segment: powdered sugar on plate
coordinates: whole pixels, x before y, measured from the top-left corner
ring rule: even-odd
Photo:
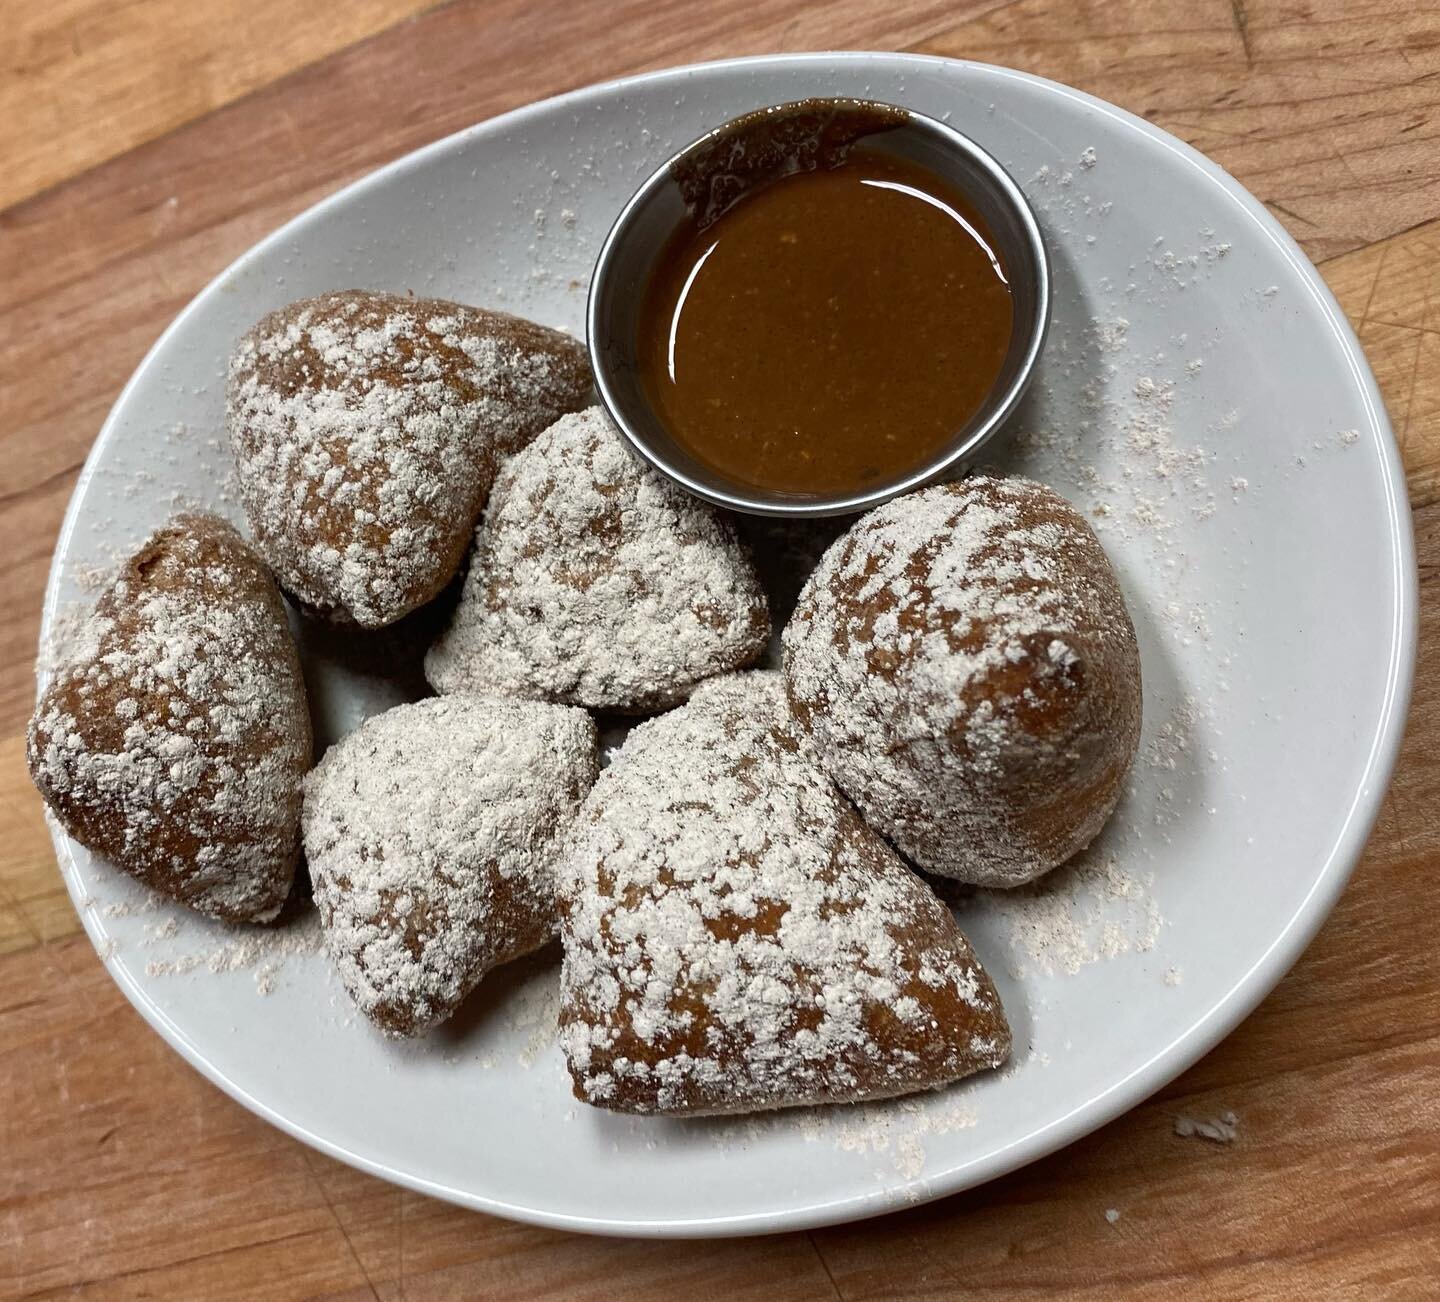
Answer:
[[[1003,892],[983,891],[959,910],[963,925],[970,910],[990,910],[1003,917],[1011,975],[1020,980],[1032,975],[1075,974],[1088,965],[1130,954],[1143,954],[1153,950],[1162,935],[1163,919],[1153,894],[1154,872],[1139,873],[1126,869],[1114,854],[1100,848],[1089,850],[1034,884]]]
[[[275,989],[276,981],[289,960],[321,952],[321,936],[317,914],[309,908],[291,919],[266,927],[243,928],[217,934],[215,928],[205,927],[202,942],[197,946],[193,937],[186,936],[174,945],[165,944],[161,956],[146,959],[144,970],[148,978],[174,977],[199,972],[219,974],[241,971],[252,971],[257,994],[268,995]],[[174,914],[150,931],[150,946],[181,937],[185,924]]]
[[[970,1092],[962,1085],[945,1090],[868,1103],[802,1108],[782,1113],[672,1121],[667,1124],[704,1135],[714,1145],[723,1149],[763,1143],[785,1132],[798,1132],[807,1145],[826,1146],[838,1152],[861,1155],[873,1163],[873,1179],[880,1185],[923,1178],[930,1156],[929,1140],[980,1125],[981,1118]],[[644,1123],[653,1129],[655,1121]]]
[[[513,982],[498,1006],[493,1024],[487,1023],[486,1032],[477,1055],[471,1061],[486,1071],[515,1064],[527,1071],[543,1063],[557,1063],[560,1057],[558,1048],[560,997],[560,977],[557,951],[548,950],[514,966],[505,976]],[[467,1060],[457,1052],[452,1059],[459,1064]]]

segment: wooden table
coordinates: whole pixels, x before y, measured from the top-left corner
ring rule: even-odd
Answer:
[[[343,6],[302,6],[286,0],[0,0],[0,609],[0,1232],[0,1293],[27,1296],[74,1291],[121,1297],[939,1297],[1004,1294],[1421,1297],[1440,1291],[1440,613],[1434,598],[1440,543],[1440,266],[1440,13],[1422,0],[1171,0],[1125,3],[1005,0],[749,0],[691,4],[670,0],[355,0]],[[77,928],[22,761],[42,586],[63,506],[104,413],[150,342],[200,286],[254,240],[338,185],[428,140],[530,100],[625,72],[723,55],[830,47],[913,49],[1013,65],[1073,83],[1142,114],[1205,150],[1255,191],[1321,266],[1367,346],[1404,450],[1420,548],[1423,641],[1404,757],[1363,864],[1321,937],[1263,1006],[1214,1053],[1144,1106],[1074,1147],[977,1191],[865,1224],[760,1240],[682,1245],[596,1240],[508,1224],[405,1193],[315,1154],[254,1118],[187,1068],[131,1011]],[[1240,1139],[1224,1147],[1174,1135],[1174,1115],[1238,1113]]]

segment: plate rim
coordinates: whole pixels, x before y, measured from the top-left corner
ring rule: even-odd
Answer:
[[[794,1231],[859,1220],[939,1199],[1003,1176],[1072,1143],[1138,1106],[1212,1050],[1269,995],[1318,933],[1356,868],[1379,814],[1403,742],[1418,649],[1418,572],[1405,472],[1389,416],[1358,337],[1319,271],[1265,206],[1222,167],[1177,137],[1115,104],[1054,80],[1000,65],[908,52],[850,50],[745,56],[678,65],[596,82],[483,119],[381,164],[296,214],[235,258],[193,297],[151,345],[113,402],[77,478],[55,543],[43,601],[39,647],[43,655],[59,606],[61,560],[79,523],[79,504],[131,394],[172,336],[182,331],[200,307],[264,253],[331,209],[472,139],[595,96],[605,97],[657,83],[678,82],[708,71],[882,63],[952,72],[974,70],[1046,89],[1141,133],[1220,186],[1295,271],[1346,357],[1352,381],[1363,398],[1382,472],[1394,600],[1384,693],[1358,789],[1315,880],[1268,946],[1213,1005],[1128,1074],[1052,1121],[997,1151],[870,1192],[768,1212],[659,1220],[580,1215],[514,1203],[432,1181],[343,1147],[291,1121],[220,1072],[124,968],[111,964],[94,910],[85,908],[69,836],[47,816],[57,861],[77,915],[112,980],[151,1027],[195,1070],[255,1115],[318,1151],[393,1184],[476,1211],[550,1228],[603,1235],[655,1238],[710,1238]],[[50,675],[37,672],[37,699]]]

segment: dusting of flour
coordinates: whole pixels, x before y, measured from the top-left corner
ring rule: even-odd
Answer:
[[[389,1032],[415,1034],[448,1016],[488,970],[543,946],[555,934],[555,845],[596,777],[596,732],[584,711],[537,702],[455,695],[401,705],[371,718],[333,747],[305,780],[302,831],[327,951],[359,1008]]]
[[[704,677],[751,663],[761,655],[770,636],[767,604],[747,551],[727,518],[641,463],[600,408],[561,418],[503,468],[480,528],[461,600],[449,629],[426,656],[426,675],[440,692],[487,691],[629,713],[663,708],[683,700]]]
[[[369,628],[386,625],[433,596],[451,576],[488,491],[500,456],[515,450],[562,412],[577,407],[589,387],[588,367],[579,346],[559,333],[507,315],[435,300],[350,291],[300,301],[266,318],[241,340],[231,361],[226,413],[245,509],[258,546],[286,588],[308,605]]]
[[[835,792],[791,728],[778,674],[757,672],[707,682],[688,705],[636,728],[581,810],[563,879],[565,948],[562,1041],[577,1088],[592,1103],[626,1112],[719,1113],[890,1096],[945,1083],[1005,1061],[1010,1039],[993,987],[945,909]]]

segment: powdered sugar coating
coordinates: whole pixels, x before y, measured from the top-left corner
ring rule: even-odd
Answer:
[[[522,445],[562,413],[580,407],[590,390],[590,374],[582,346],[560,333],[511,316],[441,301],[345,290],[298,302],[266,318],[240,341],[230,365],[227,417],[245,509],[258,546],[289,593],[321,614],[372,628],[392,622],[436,595],[457,569],[501,458]]]
[[[985,886],[1015,886],[1048,871],[1087,845],[1110,815],[1138,744],[1141,712],[1139,659],[1134,630],[1109,562],[1085,520],[1050,489],[1026,479],[980,476],[903,496],[868,513],[831,547],[807,585],[783,638],[785,681],[793,710],[833,778],[875,828],[918,865],[932,872]]]
[[[301,778],[310,761],[311,735],[300,668],[279,593],[265,567],[228,524],[212,515],[180,515],[147,540],[101,596],[67,663],[57,670],[37,706],[29,731],[29,763],[36,786],[72,837],[158,891],[211,915],[231,921],[266,921],[277,915],[289,891],[298,857]]]
[[[538,703],[460,695],[399,706],[371,718],[331,749],[305,782],[304,841],[327,950],[360,1009],[387,1032],[413,1035],[448,1017],[488,970],[546,944],[556,931],[554,847],[596,777],[596,733],[591,719],[582,711]]]
[[[682,701],[701,679],[751,663],[761,655],[770,636],[767,604],[747,550],[724,515],[669,482],[633,456],[599,407],[561,418],[503,468],[477,536],[475,552],[453,623],[427,656],[426,675],[438,691],[490,691],[624,712],[649,711]]]
[[[1011,1038],[994,988],[944,906],[865,825],[829,782],[792,728],[777,673],[754,672],[706,682],[685,706],[635,728],[612,765],[603,772],[577,820],[562,879],[564,943],[561,1035],[578,1097],[600,1106],[630,1112],[716,1113],[891,1096],[942,1084],[1005,1060]]]

